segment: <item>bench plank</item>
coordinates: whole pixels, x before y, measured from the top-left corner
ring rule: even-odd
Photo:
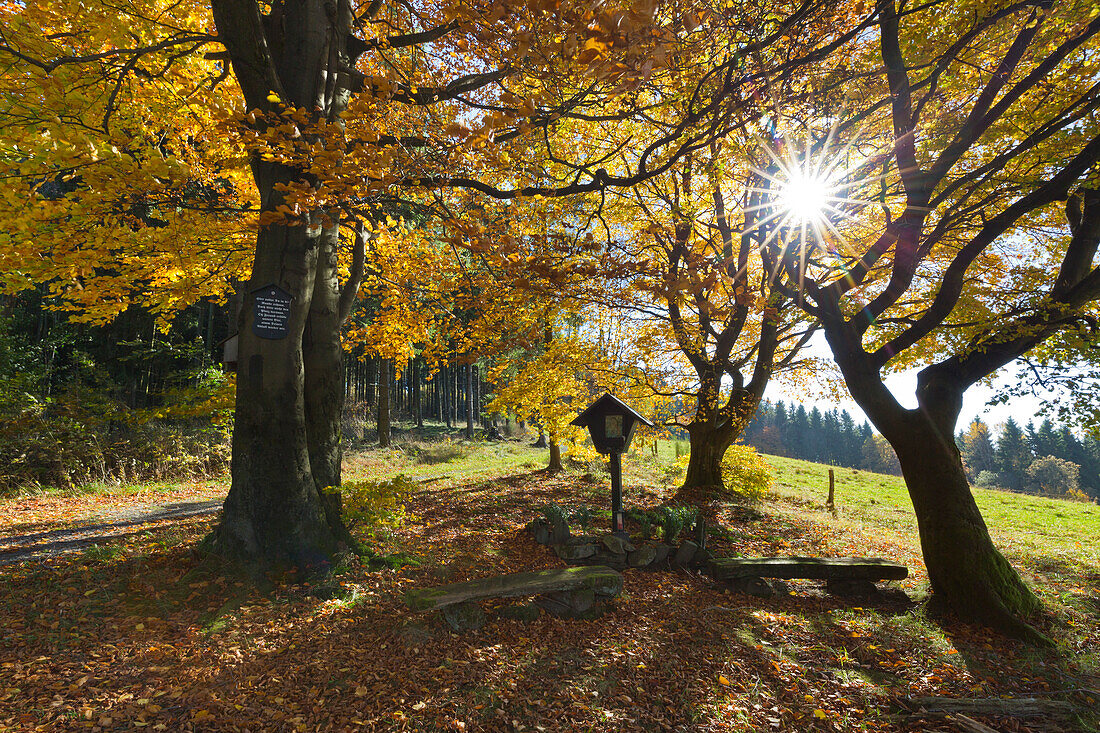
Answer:
[[[879,558],[861,558],[855,557],[827,558],[789,556],[762,558],[713,558],[709,564],[711,575],[717,580],[730,580],[749,576],[785,579],[843,580],[900,580],[907,577],[909,571],[905,565]]]
[[[442,608],[455,604],[492,598],[516,597],[577,590],[592,590],[597,596],[615,596],[622,592],[623,579],[620,573],[606,566],[594,565],[550,570],[518,573],[469,581],[431,588],[409,591],[405,597],[406,603],[413,611],[424,611]]]

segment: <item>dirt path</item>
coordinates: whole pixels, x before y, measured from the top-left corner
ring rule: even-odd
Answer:
[[[132,536],[141,532],[144,525],[214,513],[220,509],[223,499],[219,498],[202,501],[184,501],[168,503],[153,503],[134,505],[96,515],[95,521],[83,522],[69,527],[0,537],[0,566],[31,560],[43,559],[82,549],[101,542]]]

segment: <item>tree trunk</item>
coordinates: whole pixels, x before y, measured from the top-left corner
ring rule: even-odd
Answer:
[[[855,337],[842,327],[825,333],[853,398],[895,450],[915,512],[922,550],[932,589],[931,611],[951,611],[963,619],[983,623],[1007,635],[1045,645],[1051,642],[1022,620],[1040,609],[1040,602],[994,545],[970,489],[954,435],[966,383],[953,369],[953,361],[924,369],[917,375],[917,409],[904,409],[886,388],[876,367],[868,362],[863,351],[848,346]]]
[[[365,366],[366,380],[366,402],[369,407],[375,407],[377,403],[379,372],[379,359],[375,357],[369,357]]]
[[[340,486],[341,480],[342,447],[341,440],[341,418],[344,402],[344,389],[339,377],[343,372],[343,352],[340,340],[339,289],[337,252],[338,232],[335,226],[319,237],[317,269],[308,319],[303,337],[306,425],[311,471],[318,490]]]
[[[453,389],[453,382],[451,378],[449,367],[443,366],[440,371],[441,383],[442,412],[444,421],[447,428],[452,428],[453,425],[451,413],[451,396]]]
[[[742,389],[734,389],[727,400],[722,400],[720,388],[721,374],[713,370],[701,376],[701,386],[697,394],[697,407],[692,423],[687,426],[690,444],[689,461],[683,485],[677,493],[678,499],[687,503],[699,503],[711,501],[723,492],[724,486],[721,475],[721,462],[728,448],[740,434],[756,409],[760,398],[758,392]]]
[[[723,487],[721,472],[721,461],[736,435],[733,429],[708,423],[694,423],[688,426],[690,445],[690,450],[687,470],[681,492],[685,498],[691,494],[707,495],[721,491]]]
[[[548,472],[553,473],[559,472],[563,470],[560,447],[559,443],[555,437],[551,436],[549,442],[549,463],[547,469]]]
[[[946,441],[922,414],[913,411],[901,435],[892,436],[891,443],[897,454],[916,514],[922,551],[933,592],[933,609],[950,610],[962,618],[977,620],[1014,637],[1045,643],[1045,639],[1020,619],[1034,614],[1042,608],[1040,602],[994,545],[968,484],[959,452],[953,441]]]
[[[459,418],[459,367],[456,365],[451,368],[450,373],[451,402],[450,406],[451,410],[451,421],[449,425],[457,426]]]
[[[307,354],[303,347],[303,336],[313,316],[311,305],[317,290],[327,286],[318,283],[319,258],[328,247],[317,240],[335,236],[335,229],[311,240],[304,226],[271,226],[260,230],[250,291],[274,282],[292,295],[287,334],[284,338],[265,339],[253,333],[254,297],[248,297],[244,305],[238,338],[239,358],[232,451],[232,481],[220,523],[204,543],[205,549],[258,571],[270,568],[295,568],[306,572],[321,569],[336,549],[343,528],[333,526],[322,500],[311,459],[316,459],[322,481],[333,475],[331,450],[339,451],[339,441],[332,442],[331,414],[316,409],[317,394],[339,389],[340,359],[331,353],[331,336],[319,332],[328,326],[320,303]],[[305,377],[306,368],[337,369],[331,374]],[[269,201],[278,198],[269,185],[261,188]],[[307,380],[315,392],[307,400]],[[337,432],[339,410],[335,408]],[[338,456],[335,472],[338,483]]]
[[[254,332],[256,297],[247,298],[239,317],[238,370],[232,450],[232,482],[219,525],[203,543],[206,549],[257,570],[293,567],[305,572],[326,568],[341,539],[350,539],[339,517],[339,501],[326,499],[320,490],[340,483],[340,420],[344,394],[337,262],[339,219],[309,210],[259,227],[249,291],[274,284],[292,295],[284,334],[280,317],[262,336]],[[268,15],[255,3],[212,0],[211,8],[218,39],[224,45],[248,110],[259,110],[257,126],[263,128],[265,115],[290,106],[304,111],[313,121],[337,125],[352,93],[352,68],[366,44],[348,44],[354,16],[350,3],[315,0],[272,4]],[[265,160],[255,152],[250,162],[263,213],[297,210],[297,202],[288,202],[288,190],[313,187],[316,182],[310,172]]]
[[[391,443],[390,426],[390,381],[391,359],[380,359],[378,367],[377,425],[379,447],[384,448],[389,447]]]
[[[412,364],[413,403],[417,428],[422,430],[424,426],[423,414],[422,393],[420,366],[419,361],[414,357]]]
[[[466,400],[466,436],[467,440],[473,440],[474,434],[474,408],[473,385],[473,365],[467,364],[465,369],[466,377],[466,389],[465,394]]]

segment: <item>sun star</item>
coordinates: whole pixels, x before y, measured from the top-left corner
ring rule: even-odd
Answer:
[[[787,181],[783,182],[780,191],[778,203],[787,216],[799,223],[811,224],[819,222],[824,218],[834,192],[829,182],[825,179],[803,171],[795,170]]]

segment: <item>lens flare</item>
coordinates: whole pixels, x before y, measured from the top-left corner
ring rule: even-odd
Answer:
[[[825,218],[832,203],[832,198],[835,192],[834,187],[829,181],[806,172],[795,170],[789,179],[781,183],[778,199],[779,206],[789,217],[799,223],[815,224],[820,222]]]

